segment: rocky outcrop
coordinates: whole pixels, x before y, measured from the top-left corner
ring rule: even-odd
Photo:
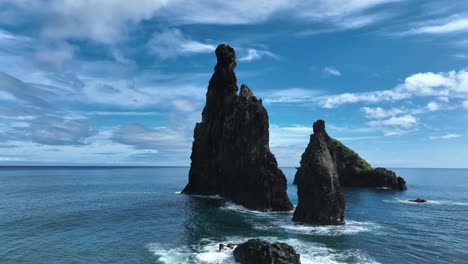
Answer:
[[[293,247],[285,243],[279,243],[277,242],[272,244],[268,242],[262,240],[256,239],[251,239],[246,242],[239,245],[236,248],[233,252],[235,260],[241,264],[300,264],[300,255],[296,253]]]
[[[409,202],[420,203],[426,203],[427,201],[428,200],[418,198],[413,200],[408,200]]]
[[[293,208],[286,192],[287,185],[285,176],[279,168],[276,160],[269,148],[269,125],[268,114],[262,103],[247,86],[243,84],[238,95],[237,79],[234,71],[236,60],[234,49],[229,46],[221,44],[216,48],[217,63],[206,94],[206,104],[202,113],[202,121],[195,126],[189,175],[189,182],[182,192],[186,194],[217,195],[227,198],[250,209],[262,211],[287,211]]]
[[[298,192],[298,204],[293,216],[293,221],[309,225],[340,225],[344,224],[344,217],[345,201],[341,189],[338,177],[338,168],[339,164],[336,164],[334,153],[328,148],[328,144],[331,140],[325,130],[325,122],[320,120],[314,123],[313,128],[314,133],[310,136],[310,141],[303,155],[300,163],[301,165],[297,172],[296,177]]]
[[[331,155],[334,161],[335,169],[340,181],[341,186],[348,187],[366,187],[385,188],[397,190],[406,190],[406,183],[404,179],[398,176],[392,171],[382,168],[373,169],[369,164],[356,153],[337,140],[327,136],[327,138],[321,147],[327,148]],[[297,184],[301,177],[307,173],[303,172],[302,160],[301,162],[301,167],[299,167],[295,175],[294,184]],[[324,121],[318,120],[322,122],[325,127]]]
[[[343,186],[356,187],[369,187],[386,188],[396,190],[407,190],[406,182],[403,178],[396,175],[393,171],[382,168],[377,168],[369,170],[361,170],[354,174],[350,174],[346,177],[345,175],[342,180]]]

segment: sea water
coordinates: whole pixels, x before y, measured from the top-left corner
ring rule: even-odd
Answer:
[[[140,167],[4,167],[0,169],[0,263],[230,263],[234,263],[231,250],[218,252],[219,243],[239,243],[251,238],[260,238],[270,241],[282,241],[291,244],[301,256],[302,263],[468,263],[468,169],[393,169],[407,180],[408,191],[402,192],[388,190],[347,188],[343,190],[346,199],[345,226],[308,227],[294,224],[291,220],[292,212],[278,213],[253,212],[220,197],[188,196],[179,193],[187,182],[188,168]],[[288,192],[293,204],[297,204],[297,188],[292,184],[295,168],[283,168],[288,180]],[[407,202],[418,197],[426,199],[428,203],[418,204]]]

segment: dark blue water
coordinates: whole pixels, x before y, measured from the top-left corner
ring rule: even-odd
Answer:
[[[0,173],[0,263],[232,263],[231,252],[217,252],[218,243],[239,242],[251,237],[259,237],[272,241],[281,240],[293,245],[301,255],[302,263],[468,263],[468,170],[444,169],[396,169],[398,173],[406,178],[409,190],[405,192],[368,189],[345,189],[347,225],[339,227],[305,227],[294,225],[290,220],[293,213],[254,213],[219,198],[192,197],[175,193],[183,188],[187,180],[188,168],[1,168]],[[292,203],[297,204],[296,187],[290,184],[288,188]],[[419,197],[429,200],[428,204],[413,204],[405,201]],[[287,167],[285,171],[291,184],[295,169]]]

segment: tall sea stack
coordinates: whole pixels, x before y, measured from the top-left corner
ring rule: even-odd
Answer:
[[[195,125],[191,159],[191,167],[189,173],[189,182],[182,192],[186,194],[217,195],[230,199],[234,202],[250,209],[261,211],[286,211],[294,209],[286,193],[287,184],[285,175],[279,168],[276,160],[269,148],[269,126],[268,113],[262,105],[262,101],[257,99],[249,88],[243,84],[238,95],[237,79],[234,71],[236,60],[234,49],[227,45],[221,44],[216,48],[217,63],[209,83],[206,99],[206,104],[202,113],[202,122]]]
[[[298,192],[298,204],[293,216],[293,221],[309,225],[340,225],[344,224],[344,216],[345,202],[344,197],[341,191],[337,170],[337,165],[334,161],[333,153],[329,150],[327,142],[331,140],[325,130],[325,124],[323,120],[319,120],[313,124],[313,133],[310,138],[310,141],[304,153],[300,162],[301,166],[298,170],[300,177],[296,176]]]

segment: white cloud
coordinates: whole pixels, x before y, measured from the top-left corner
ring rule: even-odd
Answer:
[[[320,92],[320,91],[308,89],[300,88],[291,88],[287,89],[279,90],[263,94],[260,95],[265,98],[264,101],[266,103],[291,103],[310,102],[314,100]]]
[[[428,107],[426,108],[430,111],[437,111],[441,109],[441,105],[435,102],[429,102],[426,107]]]
[[[172,101],[172,103],[175,107],[176,110],[183,112],[190,112],[194,111],[197,105],[197,102],[185,99],[176,99]]]
[[[313,132],[312,125],[308,127],[300,125],[290,126],[282,126],[271,124],[270,127],[270,143],[272,147],[285,146],[297,144],[301,144],[305,147],[307,145],[310,136]]]
[[[341,76],[341,72],[337,69],[332,67],[326,67],[321,71],[327,75],[332,76]]]
[[[430,139],[434,140],[441,139],[452,139],[461,137],[462,136],[458,134],[448,133],[450,134],[446,134],[441,136],[430,136]]]
[[[396,115],[398,115],[403,113],[405,112],[401,109],[396,108],[388,109],[384,109],[380,107],[373,108],[369,107],[362,107],[360,111],[364,112],[367,118],[376,119],[381,119]]]
[[[397,127],[408,128],[412,127],[417,123],[417,119],[411,115],[404,115],[402,116],[392,117],[388,119],[382,120],[374,120],[367,123],[371,126],[393,126]]]
[[[390,90],[386,90],[358,93],[347,93],[336,95],[323,96],[314,100],[317,101],[326,108],[333,108],[343,104],[363,102],[370,103],[374,103],[386,101],[396,101],[410,98],[415,96],[424,97],[432,96],[437,97],[447,97],[464,98],[468,97],[468,70],[460,70],[459,72],[455,71],[435,73],[430,72],[422,73],[418,73],[407,77],[403,83]]]
[[[251,61],[260,59],[264,57],[270,57],[276,59],[278,59],[278,56],[271,52],[265,50],[249,49],[246,51],[248,52],[245,56],[238,59],[238,61],[245,61],[249,62]]]
[[[468,29],[468,18],[457,18],[457,19],[441,22],[437,24],[431,25],[425,25],[415,29],[413,29],[407,32],[407,34],[442,34],[458,32],[467,31]]]
[[[383,101],[392,101],[406,99],[410,97],[410,93],[391,90],[382,90],[384,91],[379,91],[359,93],[346,93],[337,95],[323,96],[315,99],[324,107],[327,108],[333,108],[343,104],[354,103],[362,102],[375,103]]]
[[[212,52],[216,49],[216,45],[207,44],[192,40],[185,36],[180,30],[176,29],[172,29],[161,32],[158,32],[154,34],[151,40],[149,41],[148,46],[150,50],[153,54],[157,55],[163,59],[183,55],[187,55],[199,53],[205,53]]]

